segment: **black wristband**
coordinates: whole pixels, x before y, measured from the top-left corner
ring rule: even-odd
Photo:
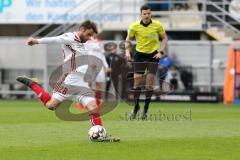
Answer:
[[[164,55],[164,51],[160,51],[158,52],[162,55]]]

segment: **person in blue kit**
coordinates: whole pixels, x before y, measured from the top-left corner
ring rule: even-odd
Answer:
[[[160,92],[164,92],[165,90],[163,86],[164,81],[167,75],[168,70],[171,66],[172,65],[172,61],[167,55],[163,57],[159,60],[158,65],[158,72],[159,84]]]

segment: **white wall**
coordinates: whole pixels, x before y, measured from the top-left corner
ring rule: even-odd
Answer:
[[[26,39],[17,38],[13,39],[10,39],[6,38],[4,39],[0,39],[0,46],[1,50],[0,51],[0,68],[9,69],[44,69],[46,65],[46,49],[47,49],[45,45],[40,45],[32,47],[27,46],[26,43]]]

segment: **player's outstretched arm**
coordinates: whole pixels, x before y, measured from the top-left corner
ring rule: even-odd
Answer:
[[[72,42],[73,40],[74,42],[74,37],[73,35],[69,33],[65,33],[65,34],[59,36],[51,37],[46,37],[38,39],[32,37],[28,38],[27,43],[28,45],[32,46],[38,44],[71,44]]]
[[[32,37],[30,37],[27,39],[27,43],[30,47],[31,46],[38,44],[39,44],[38,40]]]

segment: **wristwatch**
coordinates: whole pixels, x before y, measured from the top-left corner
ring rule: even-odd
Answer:
[[[162,54],[160,55],[164,55],[164,51],[159,50],[158,52]]]

